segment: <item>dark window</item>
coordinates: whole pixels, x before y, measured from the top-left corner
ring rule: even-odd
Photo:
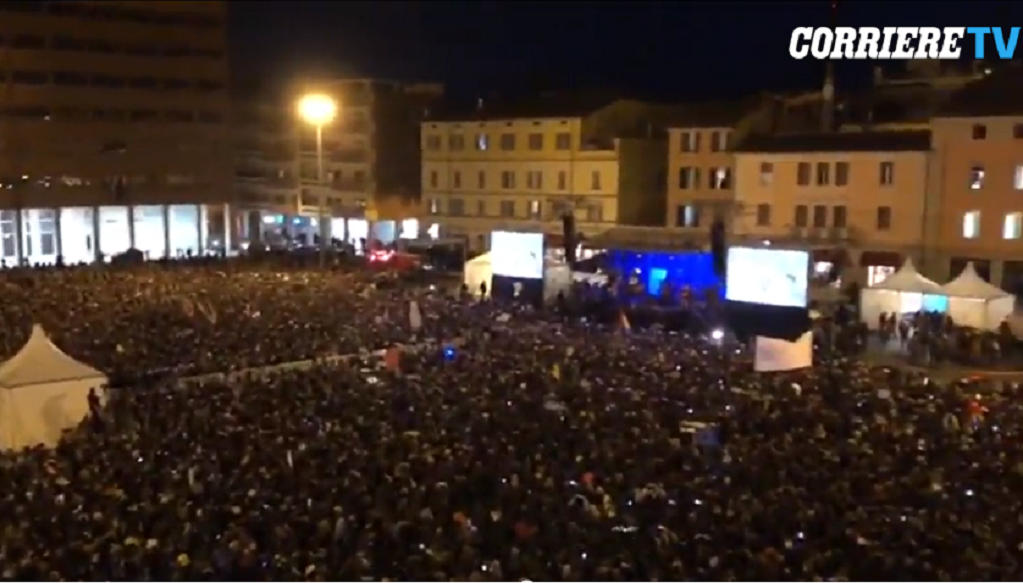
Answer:
[[[174,90],[178,90],[187,88],[191,85],[188,81],[179,79],[165,79],[161,81],[162,89]]]
[[[201,123],[206,123],[217,124],[223,122],[223,115],[219,113],[215,112],[200,112],[197,116],[197,120]]]
[[[144,77],[142,78],[133,78],[128,80],[129,87],[143,89],[152,89],[157,87],[157,81],[153,78]]]
[[[770,204],[758,204],[757,209],[756,220],[758,226],[769,226],[771,222],[771,208]]]
[[[827,227],[828,207],[821,205],[815,205],[813,208],[813,227],[818,228]]]
[[[49,118],[49,109],[36,107],[26,107],[14,106],[0,108],[0,114],[9,117],[43,120]]]
[[[224,89],[224,84],[220,82],[209,80],[201,80],[196,82],[196,87],[199,91],[210,92],[218,91]]]
[[[165,115],[166,120],[173,122],[178,122],[185,123],[194,121],[194,113],[189,111],[168,111]]]
[[[835,186],[844,186],[848,185],[849,177],[849,163],[845,162],[837,162],[835,166]]]
[[[795,207],[795,211],[794,222],[796,227],[804,227],[808,226],[809,218],[809,213],[807,205],[798,205]]]
[[[985,125],[981,124],[974,124],[972,128],[972,138],[975,140],[982,140],[986,139],[987,135],[987,129]]]
[[[42,12],[45,7],[45,3],[34,0],[6,0],[0,3],[0,12]]]
[[[105,40],[93,39],[88,42],[88,51],[93,52],[107,54],[116,52],[115,46]]]
[[[224,53],[222,50],[212,49],[194,49],[193,52],[194,55],[206,58],[219,59],[224,57]]]
[[[112,109],[97,109],[92,112],[93,119],[105,121],[123,121],[127,118],[127,114],[124,110]]]
[[[51,113],[52,119],[60,121],[85,121],[89,119],[90,115],[88,110],[68,107],[66,108],[55,108]]]
[[[44,49],[46,46],[46,40],[43,36],[29,35],[16,35],[13,40],[12,45],[14,48],[25,49]]]
[[[48,10],[50,13],[62,16],[81,16],[87,11],[88,5],[83,3],[67,1],[48,2]]]
[[[14,83],[30,85],[46,85],[49,81],[49,75],[44,72],[15,71],[15,72],[11,74],[11,79]]]
[[[847,206],[837,206],[833,208],[833,226],[837,228],[845,228],[847,225]]]
[[[186,47],[176,46],[178,47],[168,47],[163,50],[163,55],[169,57],[182,57],[189,56],[190,50]]]
[[[125,83],[125,79],[121,78],[104,75],[97,75],[92,78],[92,85],[98,87],[115,88],[124,87]]]
[[[138,56],[154,56],[159,54],[160,52],[159,48],[151,45],[139,44],[134,44],[126,47],[125,51],[127,55]]]
[[[151,110],[133,110],[130,114],[130,121],[135,122],[151,121],[159,118],[159,114],[155,111]]]
[[[55,85],[70,86],[85,86],[89,84],[89,79],[87,75],[71,72],[56,72],[53,76],[53,82]]]
[[[1023,124],[1014,124],[1013,129],[1013,135],[1014,139],[1023,139]]]
[[[797,168],[797,185],[802,186],[809,186],[811,179],[811,165],[806,162],[799,162]]]
[[[891,207],[886,206],[882,206],[877,208],[876,226],[878,231],[888,231],[891,227],[892,214]]]

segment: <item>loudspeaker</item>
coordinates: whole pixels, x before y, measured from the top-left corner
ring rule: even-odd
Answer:
[[[575,217],[572,213],[567,213],[562,216],[563,234],[563,245],[566,263],[570,266],[574,266],[576,262],[576,240]]]
[[[727,252],[726,247],[724,222],[720,219],[716,219],[711,226],[710,234],[711,248],[713,263],[713,268],[716,274],[720,277],[724,277],[726,272]]]

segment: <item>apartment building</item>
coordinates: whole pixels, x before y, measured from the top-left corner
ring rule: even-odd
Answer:
[[[732,226],[732,243],[765,244],[812,250],[815,272],[826,274],[836,260],[842,262],[846,275],[866,285],[884,279],[909,256],[918,261],[922,255],[928,205],[927,189],[930,154],[930,133],[926,131],[898,131],[888,132],[791,135],[752,135],[737,146],[735,156],[735,209]]]
[[[144,3],[121,1],[0,1],[0,258],[5,263],[52,263],[61,255],[66,262],[88,262],[136,248],[151,257],[201,252],[224,244],[228,238],[225,204],[230,202],[232,156],[226,121],[229,105],[224,1],[157,1]]]
[[[686,231],[689,236],[706,243],[710,224],[717,218],[726,219],[734,196],[734,158],[731,147],[751,132],[767,132],[771,130],[775,114],[774,100],[757,98],[733,103],[684,105],[681,119],[668,132],[668,169],[666,226]]]
[[[668,108],[601,94],[547,94],[527,103],[481,103],[472,111],[443,115],[422,123],[422,186],[425,215],[439,226],[442,236],[464,238],[473,251],[487,250],[490,232],[496,230],[546,232],[552,241],[560,241],[563,216],[574,216],[579,233],[591,238],[617,224],[663,226],[667,141],[663,136]]]
[[[1017,65],[983,78],[957,92],[932,122],[935,162],[931,180],[934,185],[935,210],[929,217],[928,243],[931,252],[926,268],[937,278],[955,277],[971,260],[981,276],[1013,293],[1023,293],[1023,151],[1023,106],[1018,102],[1023,89]]]
[[[368,237],[372,222],[413,218],[419,213],[420,121],[443,96],[443,87],[436,84],[409,84],[373,79],[339,79],[323,81],[303,81],[276,87],[258,86],[239,91],[236,101],[235,134],[238,147],[235,189],[245,216],[243,236],[251,241],[278,236],[316,238],[319,213],[331,217],[331,236],[354,243]],[[319,175],[316,129],[297,116],[297,103],[301,96],[309,93],[325,94],[333,98],[338,108],[338,116],[322,129],[323,176]]]

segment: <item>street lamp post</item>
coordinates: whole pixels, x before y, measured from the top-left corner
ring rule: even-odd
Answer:
[[[320,244],[320,261],[321,267],[326,265],[328,240],[330,236],[330,227],[326,213],[327,200],[324,182],[322,135],[323,126],[331,122],[336,117],[337,109],[337,104],[331,97],[321,94],[310,94],[301,98],[298,103],[298,113],[301,118],[315,127],[316,133],[317,185],[319,189],[318,204],[318,220]]]

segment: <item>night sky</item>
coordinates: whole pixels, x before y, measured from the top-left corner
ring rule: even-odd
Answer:
[[[639,96],[684,99],[736,97],[761,90],[818,87],[824,66],[820,62],[792,60],[788,54],[789,35],[795,26],[829,25],[829,0],[776,1],[531,1],[348,0],[322,1],[234,1],[230,2],[233,67],[240,76],[294,74],[357,76],[443,82],[454,96],[473,97],[489,91],[522,91],[576,87],[618,88]],[[904,1],[840,0],[837,24],[853,26],[1019,26],[1023,7],[1012,2],[960,1]],[[840,63],[838,81],[848,87],[862,85],[869,77],[870,63]]]

